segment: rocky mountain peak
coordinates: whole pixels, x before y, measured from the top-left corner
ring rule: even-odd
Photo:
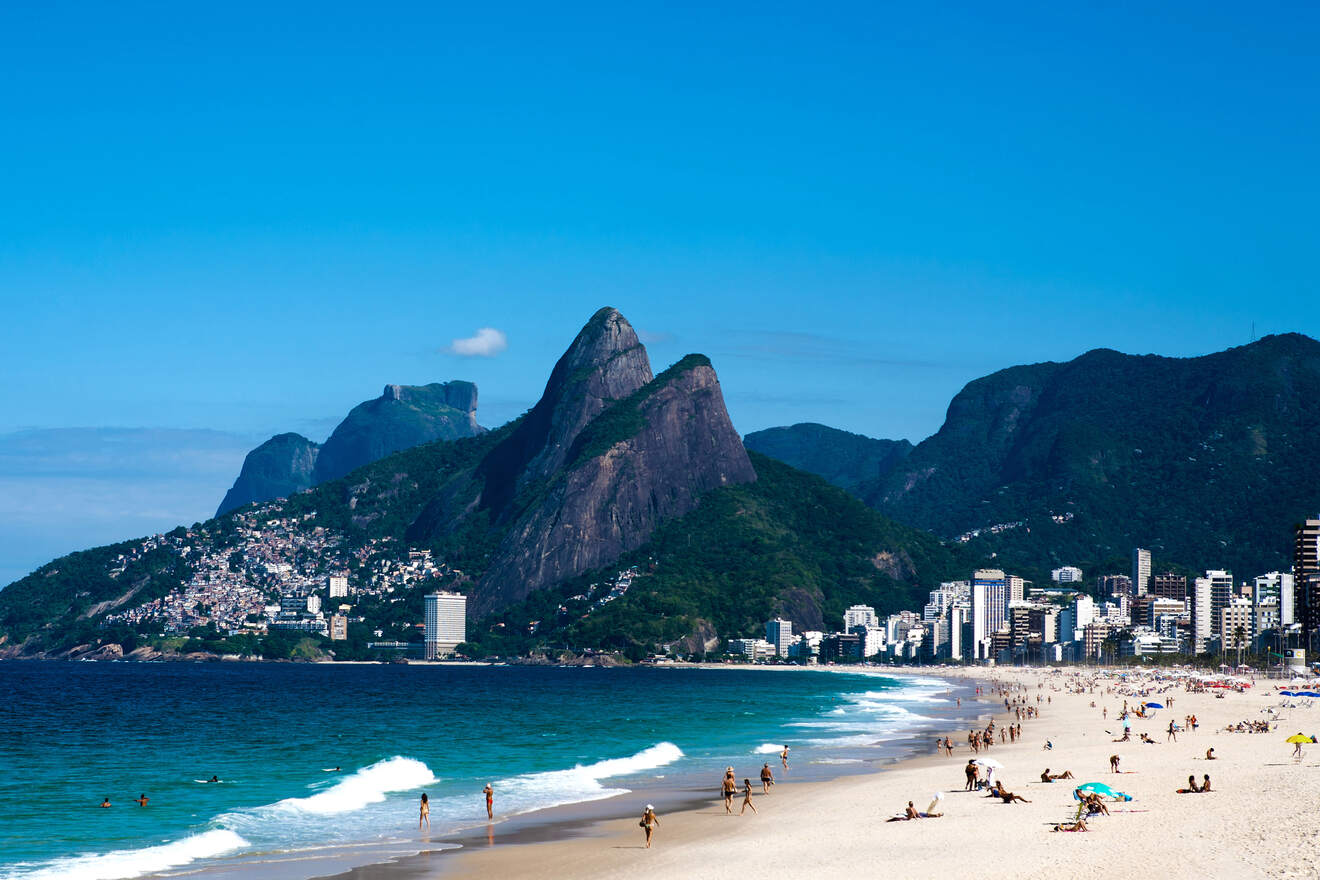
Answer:
[[[654,379],[648,357],[632,326],[617,310],[606,306],[594,314],[555,365],[541,398],[509,438],[493,451],[481,468],[486,484],[480,504],[501,516],[520,488],[557,472],[565,463],[577,437],[587,425],[613,402],[627,397]]]

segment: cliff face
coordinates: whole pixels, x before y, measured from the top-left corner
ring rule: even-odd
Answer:
[[[480,585],[475,604],[478,614],[520,600],[533,590],[560,582],[613,561],[646,543],[661,523],[692,511],[703,494],[718,487],[753,482],[757,477],[727,414],[716,374],[704,358],[691,356],[603,413],[596,423],[589,423],[569,452],[565,468],[551,480],[540,501],[523,510],[505,537]]]
[[[646,542],[659,524],[693,510],[702,494],[716,487],[754,481],[757,476],[730,422],[714,370],[703,356],[689,356],[656,378],[634,330],[614,308],[597,311],[557,363],[538,403],[470,473],[452,478],[409,530],[409,540],[425,541],[478,527],[480,539],[494,541],[489,563],[468,601],[476,616],[520,600],[531,592],[612,562]]]
[[[649,359],[633,328],[617,310],[607,307],[596,312],[554,367],[540,400],[505,441],[493,451],[478,471],[484,483],[480,505],[491,511],[497,521],[505,521],[511,515],[510,507],[518,493],[536,481],[546,479],[564,465],[566,456],[583,428],[613,402],[630,395],[653,379]]]
[[[296,433],[286,433],[272,437],[247,455],[237,479],[220,504],[217,516],[252,502],[288,496],[310,488],[315,482],[313,475],[320,449],[318,444]]]
[[[475,436],[485,430],[476,422],[477,388],[472,382],[454,381],[420,386],[386,385],[381,397],[355,406],[322,446],[295,433],[276,435],[249,454],[235,483],[217,509],[218,516],[249,503],[278,499],[340,477],[401,450],[438,440],[449,440]]]
[[[747,434],[743,444],[750,450],[779,460],[793,467],[817,474],[833,484],[854,493],[863,485],[887,475],[904,461],[914,447],[906,440],[875,439],[814,423],[801,423],[792,426],[772,428]]]
[[[318,483],[340,478],[362,466],[398,451],[429,442],[473,436],[484,430],[476,423],[477,388],[470,382],[455,381],[417,386],[387,385],[379,398],[358,404],[337,427],[322,447],[317,463],[315,478]]]

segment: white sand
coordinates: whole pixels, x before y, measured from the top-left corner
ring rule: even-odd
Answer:
[[[1110,875],[1164,878],[1320,878],[1320,818],[1315,790],[1320,779],[1320,745],[1309,746],[1302,762],[1293,761],[1286,737],[1299,731],[1320,733],[1320,706],[1286,709],[1278,730],[1267,734],[1222,733],[1225,724],[1264,717],[1260,709],[1285,702],[1263,678],[1247,694],[1186,694],[1180,687],[1146,699],[1175,703],[1148,721],[1132,719],[1133,742],[1115,744],[1105,730],[1120,732],[1123,695],[1074,695],[1051,689],[1061,678],[1027,670],[968,670],[969,676],[1027,683],[1032,701],[1037,693],[1051,697],[1037,720],[1024,720],[1021,742],[996,746],[987,754],[1005,765],[996,777],[1033,803],[1009,805],[963,790],[967,730],[949,730],[955,746],[953,757],[925,757],[902,763],[887,772],[828,783],[781,786],[755,801],[760,815],[726,816],[718,800],[701,810],[662,816],[653,849],[643,849],[637,815],[602,824],[595,836],[556,843],[530,844],[450,857],[436,876],[492,878],[724,878],[738,876],[818,876],[944,878],[977,875],[1013,878],[1059,878]],[[1112,815],[1090,821],[1091,833],[1051,833],[1052,824],[1074,816],[1072,784],[1101,781],[1134,795],[1132,803],[1111,803]],[[937,790],[945,791],[943,819],[884,823],[911,800],[923,811]],[[1167,722],[1192,713],[1200,719],[1200,732],[1179,734],[1177,743],[1165,743]],[[1174,793],[1192,775],[1211,774],[1214,790],[1207,795]],[[1047,765],[1053,772],[1072,771],[1078,780],[1043,784],[1038,777]],[[1108,757],[1121,754],[1123,774],[1109,773]],[[1160,744],[1147,746],[1136,739],[1143,730]],[[1212,745],[1218,761],[1203,760]],[[756,777],[750,765],[737,774]],[[1001,698],[996,719],[1005,723]],[[1055,750],[1041,750],[1047,738]]]

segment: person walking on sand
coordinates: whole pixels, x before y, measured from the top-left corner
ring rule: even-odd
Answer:
[[[763,793],[768,794],[770,786],[774,785],[773,773],[767,761],[760,770],[760,777],[763,789]]]
[[[965,767],[966,782],[965,791],[972,791],[976,789],[979,775],[979,768],[974,759],[970,759]]]
[[[424,825],[429,831],[429,800],[426,793],[422,793],[420,800],[419,825],[420,830]]]
[[[487,783],[483,790],[485,797],[486,808],[488,817],[488,820],[493,819],[493,788],[491,784]]]
[[[654,831],[656,827],[660,824],[658,818],[655,813],[653,805],[647,804],[645,808],[639,824],[645,830],[645,848],[651,848]]]
[[[733,769],[731,766],[727,768],[721,784],[721,792],[726,810],[726,814],[732,814],[731,803],[737,787]]]
[[[1302,747],[1303,743],[1301,739],[1304,735],[1299,732],[1297,735],[1298,739],[1295,744],[1294,752],[1292,753],[1292,757],[1301,758],[1303,757]]]
[[[1171,719],[1168,726],[1167,731],[1166,742],[1170,739],[1176,743],[1177,739],[1176,735],[1177,729],[1175,721]]]
[[[740,809],[740,817],[749,806],[752,809],[754,814],[758,813],[752,801],[753,794],[750,779],[744,778],[744,799]]]

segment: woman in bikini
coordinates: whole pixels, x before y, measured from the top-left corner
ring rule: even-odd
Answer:
[[[748,807],[752,809],[754,814],[758,813],[752,801],[753,794],[750,779],[744,778],[744,798],[739,815],[741,816]]]
[[[644,829],[645,835],[645,844],[646,848],[650,848],[652,844],[652,839],[655,828],[659,825],[659,821],[654,811],[653,805],[647,804],[639,824]]]

